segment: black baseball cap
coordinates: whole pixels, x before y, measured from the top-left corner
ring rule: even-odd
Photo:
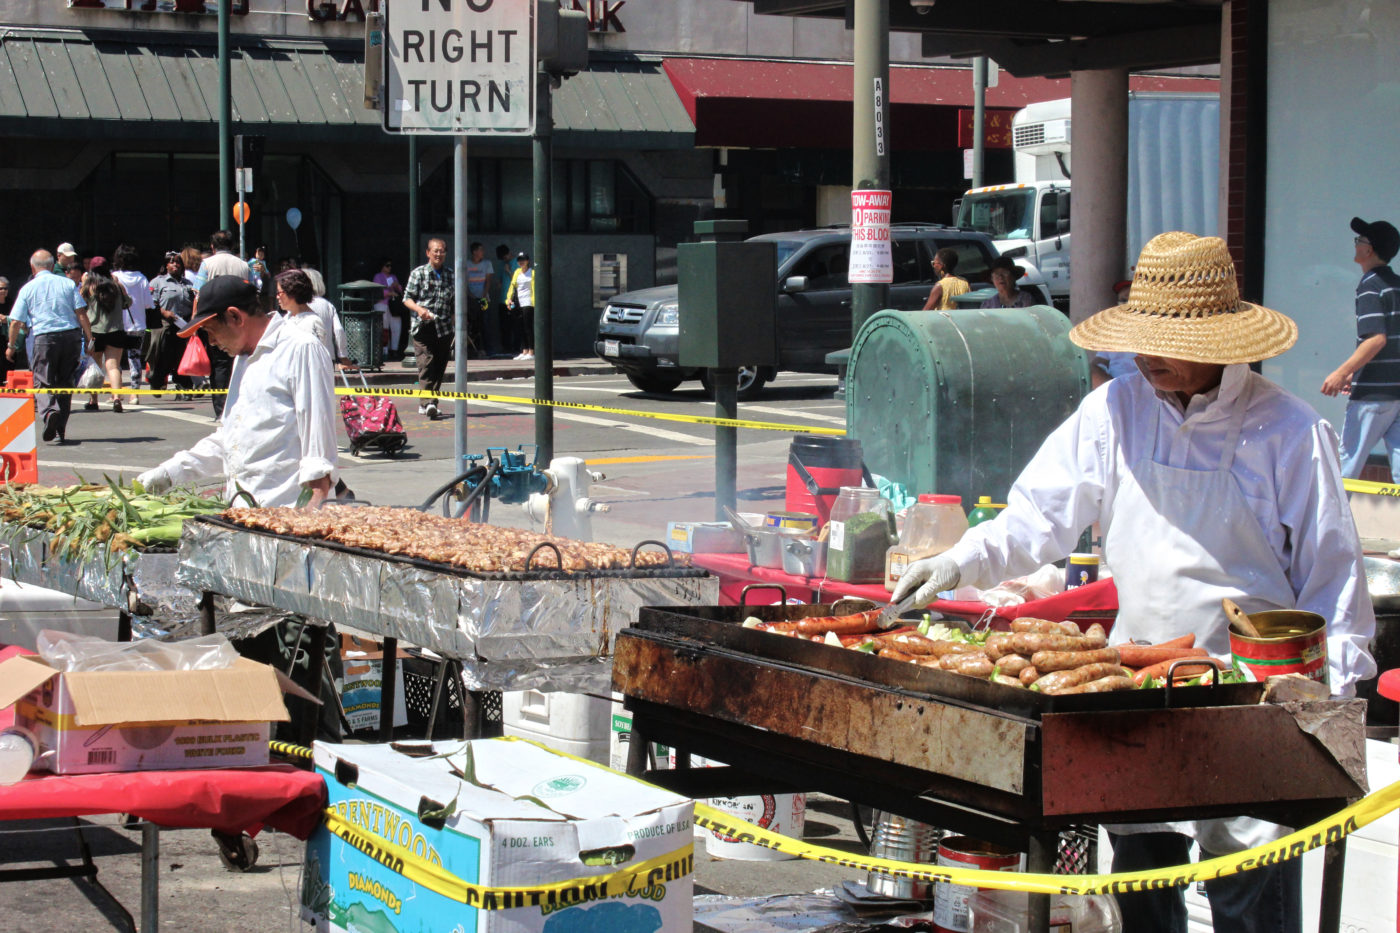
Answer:
[[[528,253],[521,251],[516,254],[515,259],[517,261],[530,259]]]
[[[1400,251],[1400,231],[1390,223],[1382,220],[1369,223],[1355,216],[1350,223],[1351,229],[1368,240],[1377,256],[1383,261],[1389,263]]]
[[[195,315],[187,327],[179,332],[181,338],[191,337],[214,316],[234,306],[248,313],[258,305],[258,289],[249,281],[235,274],[213,277],[199,291],[195,306]]]

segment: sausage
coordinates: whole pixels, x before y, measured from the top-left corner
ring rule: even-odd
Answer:
[[[1051,695],[1063,695],[1111,692],[1135,689],[1135,685],[1132,678],[1122,675],[1113,675],[1094,680],[1087,683],[1061,689],[1043,691]]]
[[[1123,644],[1118,647],[1122,663],[1131,668],[1143,668],[1179,658],[1205,657],[1209,654],[1204,648],[1184,647],[1140,646]]]
[[[1033,684],[1043,692],[1047,693],[1069,687],[1079,686],[1090,681],[1112,676],[1127,676],[1123,667],[1117,664],[1103,663],[1094,663],[1070,670],[1062,670],[1044,674]]]
[[[1047,620],[1031,618],[1022,618],[1011,621],[1011,633],[1031,633],[1054,634],[1063,632],[1060,623]],[[1078,634],[1077,626],[1075,634]]]
[[[891,648],[886,647],[880,649],[877,653],[878,657],[884,658],[897,661],[909,662],[913,662],[917,660],[916,656]]]
[[[940,665],[942,669],[974,677],[985,678],[990,676],[994,669],[994,662],[982,654],[973,655],[967,654],[945,656],[942,660]]]
[[[1023,656],[1015,654],[1006,654],[994,660],[1001,674],[1011,677],[1018,677],[1023,670],[1030,666],[1032,662]]]
[[[908,653],[919,655],[931,655],[940,657],[951,654],[974,653],[982,653],[981,647],[970,643],[931,639],[918,634],[907,634],[896,636],[886,636],[876,639],[880,644],[890,646]]]
[[[1031,686],[1041,675],[1040,673],[1033,665],[1025,667],[1017,677],[1024,686]]]
[[[1011,653],[1011,633],[996,632],[989,635],[983,647],[986,654],[989,658],[996,660],[1007,654]]]
[[[1042,672],[1074,669],[1091,663],[1103,663],[1122,664],[1118,650],[1113,647],[1087,651],[1041,651],[1034,654],[1030,660]]]
[[[830,631],[838,635],[849,634],[858,634],[875,631],[877,627],[877,620],[883,609],[876,609],[850,615],[814,617],[797,620],[795,629],[802,634],[818,634]]]
[[[1012,648],[1016,653],[1031,657],[1038,651],[1086,651],[1104,648],[1107,643],[1106,638],[1101,635],[1091,636],[1087,635],[1073,636],[1063,634],[1017,633],[1012,636]]]
[[[1095,622],[1088,627],[1083,633],[1085,636],[1093,638],[1100,637],[1106,638],[1106,632],[1101,623]]]

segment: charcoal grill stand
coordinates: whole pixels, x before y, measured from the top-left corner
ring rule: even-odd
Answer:
[[[634,717],[627,772],[695,798],[815,790],[1027,852],[1029,871],[1051,873],[1059,830],[1077,824],[1154,822],[1248,815],[1289,825],[1305,825],[1334,813],[1365,792],[1324,748],[1296,727],[1289,712],[1270,704],[1214,705],[1178,690],[1180,704],[1167,708],[1114,709],[1113,704],[1150,702],[1140,697],[1047,698],[1025,695],[1022,702],[1046,704],[1041,712],[1010,708],[1019,694],[990,684],[792,639],[777,639],[730,624],[750,614],[774,619],[821,613],[820,607],[696,607],[678,612],[644,608],[637,624],[617,639],[613,682]],[[1327,845],[1319,930],[1336,933],[1340,916],[1344,842]],[[1210,758],[1211,772],[1162,767],[1190,749],[1231,748],[1233,753]],[[677,770],[647,770],[644,751],[652,741],[677,748]],[[1048,931],[1049,895],[1031,897],[1031,930]],[[690,769],[689,753],[743,766]],[[1254,788],[1252,800],[1240,796],[1240,787]]]

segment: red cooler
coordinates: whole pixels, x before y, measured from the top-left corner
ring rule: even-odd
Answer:
[[[865,473],[861,443],[854,438],[820,435],[796,435],[791,442],[787,475],[785,507],[788,511],[817,514],[821,525],[829,520],[832,505],[843,486],[861,486]]]

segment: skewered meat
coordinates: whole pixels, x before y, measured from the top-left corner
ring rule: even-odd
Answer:
[[[449,564],[474,572],[509,573],[526,571],[526,558],[538,544],[547,543],[559,548],[564,570],[575,571],[631,568],[631,551],[602,543],[577,541],[510,528],[466,522],[404,508],[328,506],[315,511],[286,508],[230,508],[221,517],[242,526],[274,533],[329,541],[361,549]],[[560,570],[560,559],[551,547],[542,548],[531,561],[529,570]],[[660,550],[639,551],[635,559],[637,568],[665,567],[668,556]],[[686,555],[676,555],[679,564]]]

